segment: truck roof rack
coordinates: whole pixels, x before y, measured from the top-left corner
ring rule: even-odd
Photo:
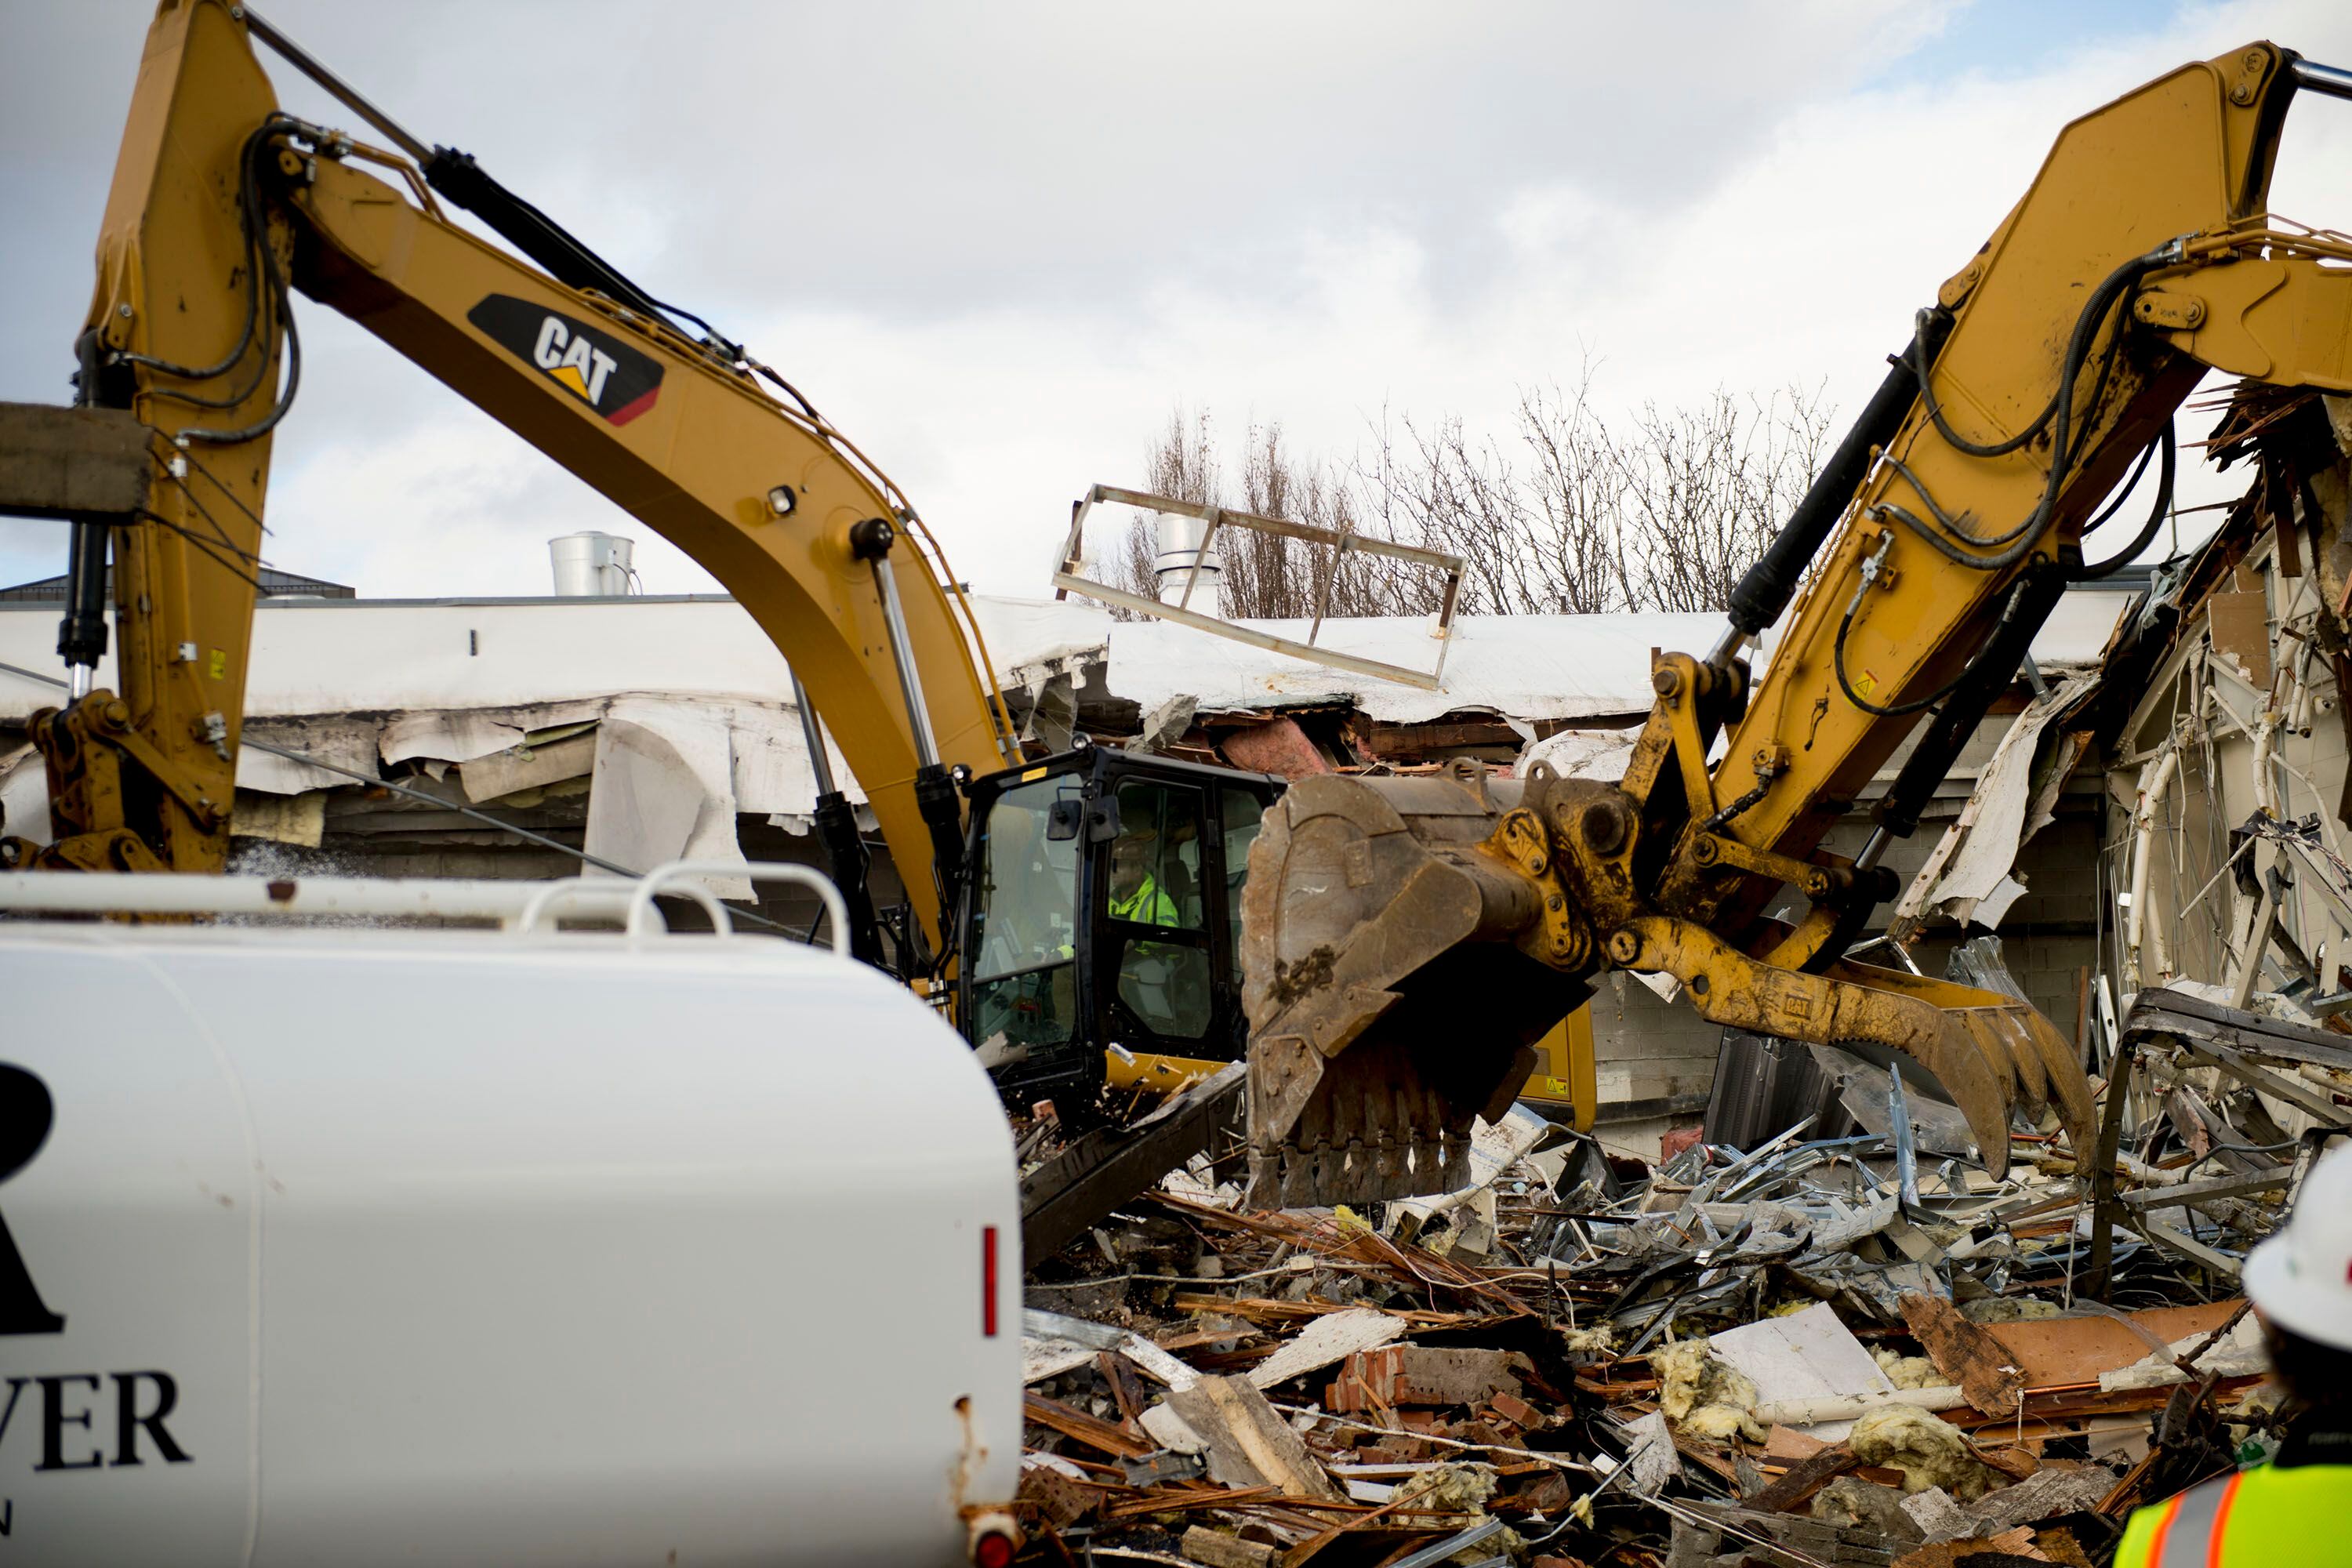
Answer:
[[[725,874],[760,882],[795,882],[814,889],[825,910],[833,952],[848,957],[848,927],[845,900],[829,877],[797,863],[681,860],[666,863],[635,879],[574,877],[550,881],[332,877],[285,878],[56,871],[0,872],[0,910],[26,914],[242,915],[273,917],[329,916],[425,919],[489,922],[520,935],[555,931],[560,918],[619,920],[633,941],[669,933],[655,899],[661,892],[689,899],[705,910],[719,939],[740,935],[726,906],[693,878]]]

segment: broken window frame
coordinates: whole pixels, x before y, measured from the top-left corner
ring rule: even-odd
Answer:
[[[1465,564],[1461,556],[1367,537],[1360,533],[1278,519],[1097,483],[1075,507],[1060,566],[1052,578],[1058,600],[1074,592],[1114,606],[1310,662],[1431,690],[1440,689]],[[1190,600],[1200,575],[1200,561],[1212,553],[1218,531],[1230,526],[1328,547],[1343,556],[1350,552],[1378,555],[1437,571],[1445,580],[1434,635],[1439,647],[1433,668],[1426,671],[1322,647],[1318,643],[1336,570],[1328,575],[1306,641],[1301,643],[1190,608]],[[1179,601],[1173,605],[1082,576],[1083,538],[1087,518],[1098,502],[1194,517],[1208,523]]]

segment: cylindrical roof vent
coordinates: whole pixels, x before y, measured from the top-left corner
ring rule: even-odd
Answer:
[[[633,590],[633,540],[596,531],[584,531],[548,541],[553,574],[553,591],[556,597],[624,597]]]
[[[1192,585],[1189,609],[1213,616],[1219,614],[1223,565],[1221,549],[1202,550],[1210,527],[1206,520],[1181,513],[1162,511],[1153,513],[1157,549],[1155,567],[1160,602],[1173,605],[1184,598],[1188,580]]]

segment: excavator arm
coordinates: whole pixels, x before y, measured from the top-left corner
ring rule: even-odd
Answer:
[[[906,883],[932,955],[943,952],[962,837],[954,769],[987,771],[1019,759],[969,605],[951,596],[940,551],[896,487],[786,384],[710,331],[699,336],[463,155],[416,142],[242,7],[218,0],[163,0],[147,41],[100,237],[97,289],[81,349],[81,419],[144,458],[144,491],[129,511],[78,521],[63,651],[75,675],[75,701],[36,716],[35,736],[48,766],[57,841],[7,840],[0,859],[58,867],[217,870],[225,858],[274,430],[299,386],[299,342],[289,299],[297,290],[349,316],[688,552],[731,591],[784,655],[860,782],[898,865],[936,868]],[[282,114],[251,44],[268,40],[404,147],[391,152]],[[121,691],[88,689],[105,640],[102,566],[110,529]],[[541,263],[535,267],[451,222],[435,192],[478,215]]]
[[[2046,1104],[2087,1150],[2090,1094],[2079,1061],[2043,1017],[2011,998],[1853,963],[1844,951],[1893,887],[1879,856],[1906,833],[2081,563],[2081,535],[2138,455],[2169,448],[2169,417],[2205,370],[2352,391],[2352,244],[2273,224],[2265,195],[2283,116],[2298,88],[2352,97],[2352,78],[2259,44],[2172,73],[2068,126],[2022,201],[1920,315],[1882,385],[1775,543],[1735,591],[1722,643],[1658,662],[1655,705],[1622,778],[1307,778],[1282,795],[1251,852],[1242,931],[1254,1194],[1262,1201],[1356,1201],[1445,1189],[1465,1177],[1472,1119],[1500,1114],[1528,1076],[1536,1042],[1611,968],[1668,974],[1706,1018],[1792,1038],[1907,1055],[1965,1111],[1989,1168],[2006,1167],[2011,1110]],[[0,840],[0,863],[206,871],[224,861],[273,433],[299,384],[294,290],[349,315],[707,565],[782,648],[865,787],[898,863],[935,868],[907,880],[931,954],[944,953],[963,849],[954,772],[1018,760],[970,614],[905,498],[795,393],[714,332],[648,296],[460,154],[416,142],[228,0],[163,0],[149,37],[100,239],[98,288],[80,348],[80,425],[58,433],[58,471],[102,448],[131,455],[142,483],[99,504],[60,480],[53,510],[75,522],[64,652],[76,700],[36,718],[52,791],[55,843]],[[281,114],[251,45],[269,40],[394,143],[394,152]],[[1851,860],[1823,850],[1822,838],[1916,731],[1869,845]],[[121,691],[90,689],[105,637],[104,565],[110,531]],[[530,262],[450,223],[439,202],[467,206]],[[1792,926],[1767,917],[1792,891],[1811,907]],[[1760,680],[1742,653],[1780,627]]]
[[[1279,802],[1252,856],[1245,956],[1254,1194],[1266,1201],[1353,1201],[1447,1189],[1465,1173],[1471,1118],[1507,1107],[1528,1073],[1530,1040],[1580,1002],[1605,969],[1665,973],[1707,1019],[1768,1035],[1906,1055],[1937,1079],[1966,1115],[1988,1168],[2006,1169],[2011,1109],[2053,1107],[2079,1152],[2091,1149],[2089,1086],[2074,1050],[2036,1010],[2011,998],[1847,961],[1844,952],[1894,882],[1878,860],[1890,839],[1906,836],[2069,581],[2084,575],[2081,535],[2137,457],[2155,451],[2169,490],[2172,414],[2209,368],[2291,385],[2352,391],[2352,243],[2273,224],[2265,195],[2284,110],[2298,88],[2352,97],[2352,78],[2260,43],[2170,73],[2066,127],[2023,200],[1918,316],[1912,339],[1776,542],[1734,591],[1726,637],[1709,655],[1660,659],[1654,707],[1622,778],[1421,781],[1311,779]],[[1822,851],[1822,841],[1916,730],[1866,847],[1853,860]],[[1782,623],[1762,679],[1753,679],[1742,649]],[[1792,927],[1765,916],[1793,891],[1811,908]]]

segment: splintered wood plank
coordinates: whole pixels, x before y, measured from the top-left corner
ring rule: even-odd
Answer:
[[[1321,1502],[1342,1502],[1346,1499],[1295,1432],[1257,1389],[1241,1376],[1203,1377],[1191,1388],[1169,1393],[1165,1402],[1197,1434],[1206,1447],[1212,1478],[1231,1486],[1276,1485],[1286,1497]]]
[[[1116,1458],[1140,1458],[1152,1451],[1155,1446],[1123,1428],[1039,1394],[1026,1394],[1024,1402],[1024,1418]]]
[[[1759,1512],[1791,1512],[1801,1507],[1832,1480],[1860,1467],[1862,1460],[1849,1448],[1839,1443],[1795,1464],[1786,1473],[1744,1501],[1743,1506]]]
[[[1947,1300],[1914,1292],[1902,1297],[1900,1304],[1906,1324],[1941,1373],[1960,1389],[1971,1405],[1990,1416],[2015,1413],[2021,1400],[2024,1382],[2021,1369],[2011,1361],[2006,1347],[1985,1330],[1969,1321]]]

